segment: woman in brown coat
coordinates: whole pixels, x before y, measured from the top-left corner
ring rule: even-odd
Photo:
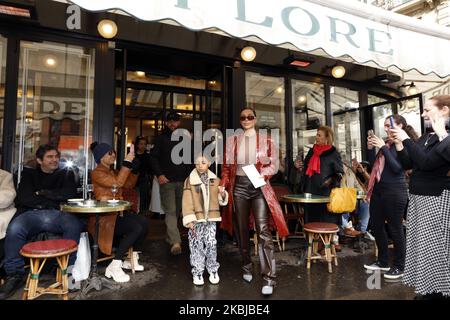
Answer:
[[[105,275],[108,279],[112,277],[116,282],[128,282],[130,278],[121,268],[131,269],[131,264],[129,260],[122,261],[123,257],[130,247],[136,247],[145,239],[148,229],[148,222],[144,217],[128,212],[121,214],[113,214],[100,217],[99,242],[100,250],[105,253],[110,254],[112,245],[113,237],[120,237],[120,242],[116,250],[114,259],[106,269]],[[94,156],[97,166],[91,173],[91,179],[94,186],[95,199],[103,201],[115,198],[122,199],[122,194],[123,188],[133,188],[136,183],[138,175],[138,164],[134,159],[134,151],[131,151],[125,158],[119,171],[112,169],[116,159],[116,153],[111,146],[105,143],[100,143],[94,142],[91,146],[91,150]],[[138,259],[137,252],[133,252],[134,265],[136,271],[143,271],[143,266],[138,264]],[[88,225],[89,230],[93,232],[94,222],[91,218]],[[117,190],[116,194],[113,198],[112,189],[113,185]]]

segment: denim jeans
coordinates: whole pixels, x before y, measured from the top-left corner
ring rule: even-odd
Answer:
[[[73,215],[53,209],[47,210],[36,210],[26,211],[13,220],[12,220],[7,229],[5,241],[5,270],[7,274],[24,273],[24,260],[20,253],[20,249],[34,236],[43,232],[48,232],[57,234],[61,234],[63,239],[70,239],[79,242],[80,234],[83,230],[83,226],[80,220]],[[70,255],[69,261],[69,265],[75,264],[76,256],[76,251]]]
[[[370,215],[369,208],[369,204],[366,202],[362,200],[358,201],[356,214],[357,214],[359,221],[357,229],[364,233],[367,231]],[[348,221],[350,217],[350,213],[346,213],[342,215],[342,227],[345,228],[348,226]]]

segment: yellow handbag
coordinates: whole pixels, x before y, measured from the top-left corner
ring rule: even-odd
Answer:
[[[334,188],[331,190],[329,203],[327,204],[327,208],[330,213],[341,213],[352,212],[356,209],[357,196],[357,192],[356,188],[347,188],[345,180],[345,175],[342,179],[341,186],[340,188]]]

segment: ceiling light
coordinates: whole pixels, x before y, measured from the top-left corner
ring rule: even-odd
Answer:
[[[49,67],[50,68],[55,68],[57,65],[57,60],[55,56],[48,56],[44,57],[44,62],[45,66]]]
[[[304,104],[306,101],[306,96],[304,95],[302,95],[298,97],[298,101],[300,104]]]
[[[105,19],[99,22],[97,27],[98,31],[102,37],[109,39],[114,37],[117,33],[118,28],[115,22],[111,20]]]
[[[337,65],[333,67],[331,72],[333,76],[333,77],[337,78],[341,78],[345,75],[346,71],[344,66],[338,65]]]
[[[282,93],[283,91],[283,86],[282,88],[281,86],[276,89],[276,90],[278,93]]]
[[[29,18],[31,17],[31,13],[29,9],[16,7],[4,5],[0,5],[0,14],[8,15],[13,16],[24,17]]]
[[[249,62],[254,60],[256,56],[256,51],[253,47],[249,46],[245,47],[241,50],[241,58],[245,61]]]
[[[145,72],[143,71],[136,71],[136,75],[139,77],[144,77],[145,76]]]
[[[410,95],[414,95],[418,93],[418,89],[415,85],[414,82],[411,82],[411,84],[408,89],[408,94]]]

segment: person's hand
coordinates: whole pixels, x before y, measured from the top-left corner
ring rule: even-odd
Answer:
[[[447,136],[448,134],[445,127],[446,121],[443,117],[436,116],[432,118],[430,118],[430,121],[434,131],[440,139],[441,140]]]
[[[328,178],[322,183],[321,187],[329,188],[332,182],[332,178]]]
[[[161,185],[165,184],[171,181],[167,179],[165,175],[161,175],[159,176],[158,177],[158,183]]]
[[[225,196],[225,187],[221,186],[219,186],[219,192],[222,198],[226,197]]]
[[[297,160],[294,162],[294,166],[297,170],[302,171],[303,169],[303,161],[301,160]]]
[[[409,138],[409,137],[405,131],[401,128],[395,124],[394,123],[394,128],[390,128],[390,133],[394,139],[394,140],[398,140],[401,142]],[[395,141],[394,142],[395,144]]]
[[[135,156],[134,150],[131,151],[130,149],[130,151],[126,156],[124,159],[126,161],[132,162],[134,160]]]
[[[187,228],[191,229],[192,231],[194,229],[195,223],[193,222],[191,222],[187,224]]]
[[[375,135],[373,135],[370,139],[370,144],[375,147],[380,148],[384,146],[385,144],[384,140],[380,138]]]

